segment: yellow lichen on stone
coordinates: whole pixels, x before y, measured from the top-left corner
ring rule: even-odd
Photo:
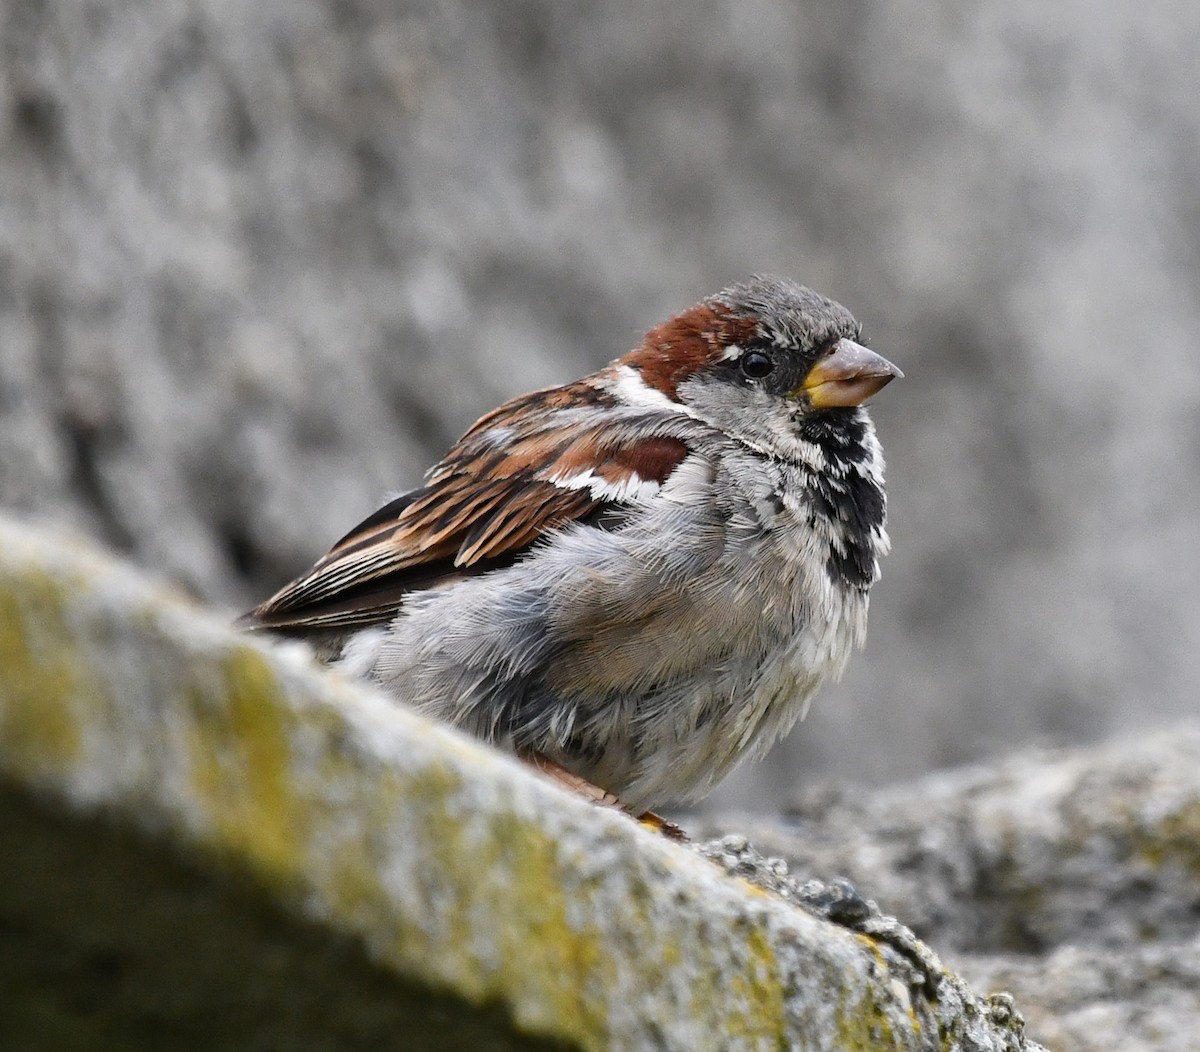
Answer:
[[[190,705],[188,752],[191,766],[191,783],[213,829],[214,846],[220,853],[255,861],[261,875],[289,881],[303,870],[307,848],[308,802],[297,797],[298,784],[292,773],[291,750],[297,728],[295,717],[282,701],[277,675],[261,655],[248,647],[233,648],[217,671],[218,682],[197,684],[188,692]]]
[[[897,996],[879,952],[755,889],[726,879],[701,859],[554,788],[513,763],[368,691],[307,667],[297,652],[249,642],[125,569],[0,522],[0,772],[48,790],[85,815],[98,806],[185,847],[206,867],[215,856],[248,876],[274,901],[316,916],[329,928],[363,941],[375,962],[413,990],[444,991],[464,1006],[502,1007],[506,1026],[587,1050],[626,1047],[753,1050],[804,1047],[863,1049],[921,1047],[911,1001]],[[1187,837],[1197,818],[1188,812],[1167,839]]]
[[[889,1021],[887,1013],[876,997],[873,984],[864,984],[858,997],[845,987],[838,1003],[837,1020],[837,1048],[846,1052],[882,1052],[889,1049],[901,1050],[914,1047],[911,1042],[902,1040]]]
[[[774,952],[765,928],[760,924],[746,930],[744,943],[747,955],[745,970],[740,974],[734,975],[730,984],[736,998],[728,1025],[730,1035],[746,1038],[756,1048],[772,1047],[787,1049],[785,997]]]
[[[439,949],[477,1004],[500,1000],[512,1004],[516,1023],[532,1031],[552,1029],[588,1048],[607,1048],[607,1006],[605,994],[612,981],[610,963],[600,948],[601,934],[592,925],[571,924],[557,843],[532,820],[516,813],[490,815],[487,821],[459,813],[445,813],[438,821],[443,833],[433,848],[439,880],[438,893],[446,912],[440,928],[447,941]]]
[[[4,669],[0,689],[0,751],[6,768],[17,775],[38,782],[52,772],[60,775],[73,766],[81,753],[81,736],[73,705],[83,686],[63,624],[62,595],[54,582],[33,570],[19,579],[5,581],[0,589],[0,661]]]
[[[541,978],[538,1025],[555,1020],[573,1019],[573,1036],[588,1048],[604,1048],[608,1045],[606,992],[612,979],[607,959],[600,949],[601,933],[588,923],[571,922],[558,852],[559,844],[533,823],[518,817],[506,817],[489,832],[491,852],[503,858],[504,869],[511,875],[511,885],[507,890],[516,912],[526,923],[502,928],[501,951],[505,959]],[[508,985],[521,976],[519,971],[508,973]]]
[[[1132,839],[1138,854],[1156,869],[1172,862],[1181,865],[1191,874],[1200,877],[1200,800],[1192,799],[1162,817],[1150,831],[1139,830]]]
[[[464,799],[462,774],[448,766],[433,764],[403,776],[394,770],[380,772],[384,798],[371,800],[372,807],[391,807],[413,833],[413,868],[391,878],[402,879],[418,916],[400,917],[395,907],[396,888],[382,884],[371,846],[348,835],[326,867],[326,888],[336,915],[372,932],[371,942],[378,955],[427,982],[436,975],[447,988],[479,1005],[509,1004],[517,1025],[531,1032],[555,1032],[583,1048],[608,1048],[608,992],[614,979],[611,960],[602,950],[603,934],[596,926],[571,924],[557,842],[532,819],[516,813],[481,815]]]

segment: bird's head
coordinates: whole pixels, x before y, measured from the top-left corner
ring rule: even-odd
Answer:
[[[714,426],[753,447],[770,454],[788,456],[795,452],[791,447],[815,427],[820,430],[859,418],[861,404],[902,373],[898,368],[860,343],[861,328],[846,308],[812,290],[777,276],[757,276],[748,282],[730,286],[650,331],[641,345],[620,361],[653,396]]]

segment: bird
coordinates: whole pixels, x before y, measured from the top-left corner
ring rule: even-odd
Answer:
[[[515,397],[480,418],[427,473],[422,484],[391,500],[340,539],[315,565],[242,618],[242,626],[307,639],[320,660],[377,685],[399,702],[510,751],[592,798],[654,819],[653,808],[699,800],[742,761],[760,757],[804,715],[821,682],[838,677],[865,637],[869,593],[888,548],[883,453],[864,403],[902,372],[863,343],[862,328],[842,305],[787,278],[759,275],[715,293],[652,329],[633,350],[581,380]]]

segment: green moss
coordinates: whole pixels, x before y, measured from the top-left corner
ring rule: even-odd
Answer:
[[[62,606],[64,599],[56,583],[31,571],[27,576],[0,589],[0,756],[11,773],[32,780],[44,780],[50,772],[65,773],[78,761],[82,747],[80,731],[73,707],[82,685],[76,669],[70,638],[63,625]]]

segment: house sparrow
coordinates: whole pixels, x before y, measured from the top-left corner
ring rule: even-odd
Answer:
[[[839,674],[865,634],[869,590],[888,545],[881,449],[862,403],[901,372],[858,342],[861,328],[841,305],[783,278],[758,277],[718,293],[650,331],[636,349],[580,381],[519,396],[481,418],[427,474],[424,484],[393,500],[346,535],[310,570],[245,617],[247,625],[310,638],[324,659],[376,683],[407,704],[520,754],[634,810],[701,797],[746,757],[758,757],[802,716],[822,680]]]

